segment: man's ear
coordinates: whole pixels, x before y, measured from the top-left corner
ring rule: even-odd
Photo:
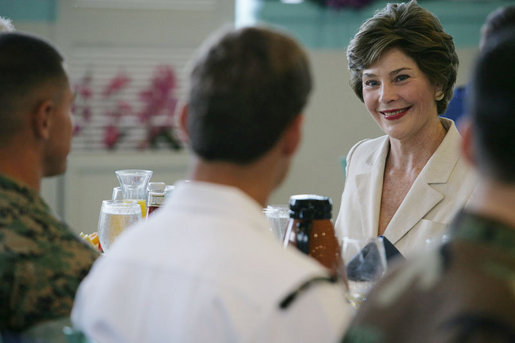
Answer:
[[[32,124],[35,136],[38,138],[45,140],[49,139],[50,135],[50,131],[52,120],[52,114],[55,109],[54,101],[50,100],[44,100],[35,108],[32,114]]]
[[[186,104],[182,104],[178,105],[180,106],[178,114],[179,134],[179,138],[184,142],[188,143],[189,141],[188,124],[187,126],[188,118],[188,114],[189,108],[188,103],[184,103]]]
[[[476,161],[474,145],[474,132],[473,127],[471,122],[469,118],[463,120],[460,126],[460,132],[462,136],[461,145],[461,152],[464,157],[468,163],[472,165],[476,165]]]
[[[298,114],[293,120],[287,128],[284,135],[283,153],[291,157],[297,150],[300,144],[302,137],[302,128],[304,116],[302,114]]]

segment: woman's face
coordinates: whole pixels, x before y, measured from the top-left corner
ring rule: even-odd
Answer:
[[[438,88],[432,85],[426,76],[418,67],[416,62],[398,48],[392,48],[383,54],[380,59],[369,67],[363,70],[363,99],[368,110],[383,131],[392,138],[400,140],[407,140],[412,139],[430,127],[431,123],[438,122],[437,110],[435,96]]]

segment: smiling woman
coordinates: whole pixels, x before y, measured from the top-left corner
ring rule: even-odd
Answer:
[[[398,48],[391,48],[375,63],[363,71],[363,100],[369,112],[382,130],[396,143],[402,140],[402,144],[415,146],[417,141],[432,143],[433,147],[427,150],[435,151],[445,136],[445,131],[438,118],[436,98],[444,99],[441,87],[433,85],[426,76],[418,67],[415,61]]]
[[[424,247],[426,239],[439,238],[455,214],[466,202],[473,190],[474,176],[460,156],[458,148],[461,139],[453,121],[437,117],[446,110],[456,78],[458,60],[452,37],[444,31],[437,18],[414,1],[408,3],[390,4],[365,22],[350,43],[347,51],[352,87],[358,98],[364,102],[368,111],[386,135],[372,140],[361,141],[352,148],[347,156],[346,177],[340,212],[335,226],[342,237],[367,238],[378,235],[384,235],[405,255],[410,255]]]

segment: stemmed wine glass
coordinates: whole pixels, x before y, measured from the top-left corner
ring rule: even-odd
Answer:
[[[115,240],[126,228],[142,219],[141,207],[135,200],[103,200],[99,216],[98,229],[99,240],[104,252],[108,251]]]
[[[385,274],[387,267],[386,255],[382,236],[368,239],[359,239],[344,237],[341,242],[343,264],[348,284],[348,292],[347,297],[352,306],[357,309],[366,298],[367,294],[377,281]]]

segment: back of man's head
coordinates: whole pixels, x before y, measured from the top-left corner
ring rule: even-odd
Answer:
[[[34,94],[45,87],[52,85],[67,85],[66,73],[63,68],[63,58],[50,44],[36,37],[18,33],[0,33],[0,147],[8,143],[12,137],[21,130],[26,120],[25,113],[33,109],[37,100]]]
[[[480,45],[481,49],[483,48],[490,37],[501,31],[515,28],[515,5],[510,5],[498,8],[492,12],[488,15],[483,26],[481,30],[481,38]]]
[[[512,59],[515,54],[515,30],[506,30],[491,37],[480,54],[474,70],[473,77],[468,98],[468,106],[471,117],[475,138],[474,145],[476,162],[480,171],[486,176],[496,181],[508,184],[515,184],[515,66]]]
[[[249,27],[230,31],[211,39],[204,47],[192,65],[188,95],[189,110],[187,126],[191,146],[196,155],[207,161],[221,161],[242,164],[247,164],[259,158],[272,148],[286,128],[301,112],[306,104],[312,85],[309,63],[306,55],[302,49],[294,40],[283,34],[265,28]]]

